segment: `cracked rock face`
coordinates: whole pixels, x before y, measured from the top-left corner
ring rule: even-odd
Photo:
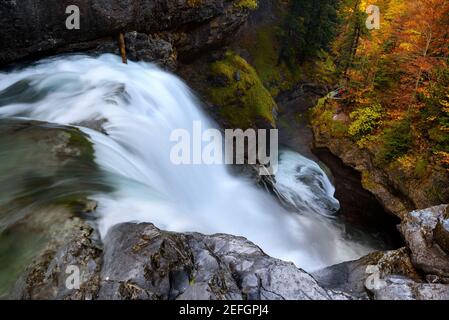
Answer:
[[[293,265],[267,256],[255,245],[244,238],[221,234],[210,236],[193,233],[181,234],[162,231],[150,224],[132,224],[128,223],[119,225],[111,229],[105,239],[104,262],[101,275],[103,282],[99,295],[100,299],[119,298],[184,299],[331,299],[346,298],[345,296],[322,289],[311,276]]]
[[[421,210],[416,210],[405,215],[400,228],[406,242],[407,246],[398,250],[383,252],[375,252],[356,261],[346,262],[315,272],[314,276],[320,285],[326,288],[346,292],[358,298],[367,299],[392,300],[444,300],[449,299],[449,280],[448,276],[449,256],[445,251],[446,231],[444,224],[447,220],[447,205],[442,205]]]
[[[125,223],[113,227],[106,236],[102,253],[90,236],[95,234],[91,228],[75,224],[67,241],[59,242],[60,247],[53,247],[30,267],[17,289],[19,297],[34,299],[183,299],[311,299],[317,300],[352,299],[349,295],[325,289],[319,286],[312,276],[292,264],[269,257],[257,246],[244,238],[222,234],[208,236],[196,233],[177,233],[161,231],[151,224],[141,224]],[[80,290],[67,290],[65,279],[66,275],[61,272],[68,264],[81,266],[82,273]]]
[[[162,60],[167,63],[169,69],[173,67],[172,58],[176,58],[172,46],[176,47],[183,56],[192,56],[205,49],[222,44],[228,38],[246,21],[250,10],[234,5],[239,0],[202,0],[198,6],[187,0],[80,0],[76,2],[80,12],[80,28],[69,30],[66,26],[66,21],[69,16],[66,12],[67,7],[74,4],[72,0],[22,0],[18,1],[0,1],[0,44],[0,65],[5,65],[20,59],[45,54],[79,51],[110,52],[111,45],[116,46],[119,32],[135,32],[142,35],[136,40],[131,35],[127,40],[135,42],[130,50],[130,57],[147,61],[164,56]],[[156,34],[164,35],[161,39]]]
[[[442,205],[426,209],[414,211],[405,216],[400,226],[400,229],[411,252],[411,258],[414,265],[423,272],[441,277],[449,277],[449,255],[444,251],[444,247],[440,246],[435,236],[435,231],[438,225],[445,221],[445,217],[447,205]],[[441,231],[440,243],[443,243],[444,236],[444,232]]]

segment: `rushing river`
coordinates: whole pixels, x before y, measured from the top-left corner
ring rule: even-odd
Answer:
[[[231,174],[225,165],[174,165],[170,160],[170,151],[174,144],[169,138],[172,130],[180,128],[191,130],[194,121],[201,121],[203,128],[212,128],[216,126],[203,112],[194,95],[181,80],[151,64],[131,62],[127,65],[122,64],[118,56],[104,55],[97,58],[85,56],[66,56],[46,60],[22,69],[0,74],[0,117],[4,119],[21,118],[44,121],[54,124],[79,127],[93,144],[95,160],[113,191],[92,193],[90,197],[99,203],[96,222],[102,236],[115,224],[129,221],[150,222],[162,229],[181,232],[194,231],[208,234],[227,233],[246,237],[257,244],[268,254],[281,259],[292,261],[298,266],[310,271],[347,260],[355,259],[373,249],[363,244],[348,239],[335,216],[339,203],[333,196],[335,190],[325,173],[316,163],[293,151],[281,150],[276,188],[291,205],[283,207],[276,198],[252,182]],[[104,132],[88,129],[85,123],[101,123]],[[58,187],[55,185],[34,186],[47,190]],[[1,144],[2,154],[8,154],[7,144]],[[38,162],[28,161],[27,166],[40,166]],[[74,186],[80,183],[73,179]]]

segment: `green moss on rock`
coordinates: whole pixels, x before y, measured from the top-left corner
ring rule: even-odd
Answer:
[[[235,3],[234,2],[234,7],[241,9],[248,9],[253,10],[257,9],[258,5],[258,0],[240,0]]]
[[[277,96],[280,92],[291,89],[294,85],[300,81],[303,75],[302,70],[298,65],[288,66],[283,62],[279,60],[279,56],[280,46],[278,42],[277,32],[279,29],[279,25],[270,24],[258,30],[253,39],[248,39],[244,45],[250,53],[255,68],[265,86],[273,96]]]
[[[270,126],[275,127],[274,113],[277,107],[270,93],[264,86],[254,68],[248,64],[246,60],[232,52],[228,51],[222,59],[211,64],[210,69],[211,77],[215,79],[221,79],[220,82],[210,88],[208,93],[211,102],[219,108],[218,112],[231,127],[244,129],[252,127]]]

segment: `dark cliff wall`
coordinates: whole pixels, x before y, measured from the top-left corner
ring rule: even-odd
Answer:
[[[239,5],[239,0],[203,0],[199,1],[185,0],[19,0],[6,0],[0,2],[0,66],[25,58],[57,52],[86,50],[96,48],[101,42],[115,40],[119,32],[125,32],[135,31],[140,34],[152,35],[157,34],[173,45],[180,52],[180,56],[188,58],[211,46],[222,44],[247,18],[249,9]],[[68,30],[66,26],[66,20],[68,16],[65,9],[70,5],[77,5],[80,10],[80,30]]]

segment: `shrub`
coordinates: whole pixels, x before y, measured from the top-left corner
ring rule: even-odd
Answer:
[[[440,151],[449,152],[449,133],[445,131],[445,127],[441,126],[437,126],[439,127],[434,127],[428,130],[429,137],[430,139],[434,144],[433,151],[437,152]]]
[[[381,139],[383,143],[382,149],[380,154],[381,156],[381,160],[389,162],[405,154],[410,150],[412,141],[411,132],[411,123],[409,119],[407,119],[394,123],[390,128],[386,129]]]
[[[380,123],[382,116],[382,108],[380,104],[376,104],[370,107],[361,108],[354,111],[350,114],[350,118],[352,122],[349,127],[348,132],[349,136],[355,140],[358,140],[371,133]]]
[[[414,173],[417,178],[423,178],[427,170],[428,164],[428,163],[427,159],[423,158],[419,158],[416,163],[415,166]]]
[[[427,94],[422,99],[424,103],[424,107],[420,110],[420,114],[424,121],[425,125],[424,129],[429,137],[432,147],[433,152],[449,152],[449,68],[437,69],[434,73],[436,80],[431,84]]]

